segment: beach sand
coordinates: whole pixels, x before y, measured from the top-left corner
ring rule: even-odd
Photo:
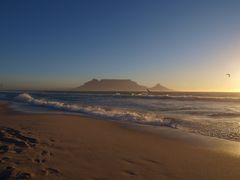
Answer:
[[[27,114],[15,112],[8,108],[5,102],[0,104],[0,179],[11,177],[18,178],[49,179],[88,179],[92,180],[115,179],[219,179],[240,179],[240,159],[238,154],[233,154],[222,151],[221,148],[210,148],[214,145],[206,146],[210,142],[198,144],[197,140],[183,140],[186,138],[181,138],[165,134],[155,133],[145,127],[134,127],[125,123],[121,123],[71,115],[51,114]],[[183,137],[192,136],[186,133]]]

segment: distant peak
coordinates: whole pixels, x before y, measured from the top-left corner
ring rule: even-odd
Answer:
[[[156,84],[156,85],[151,88],[150,89],[150,90],[157,91],[169,91],[171,90],[163,86],[159,83]]]

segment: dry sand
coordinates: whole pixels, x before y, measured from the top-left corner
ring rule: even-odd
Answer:
[[[0,106],[0,179],[7,178],[13,178],[54,179],[88,179],[92,180],[113,179],[194,179],[240,179],[240,159],[238,154],[230,154],[220,150],[203,145],[198,145],[197,138],[193,142],[180,138],[147,131],[142,128],[130,128],[126,124],[70,115],[36,114],[26,114],[14,112],[8,108],[3,102]]]

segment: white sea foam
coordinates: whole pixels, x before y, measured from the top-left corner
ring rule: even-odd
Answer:
[[[48,108],[50,110],[55,110],[63,112],[72,112],[99,118],[123,121],[127,121],[142,124],[157,126],[165,126],[203,135],[216,137],[240,142],[239,121],[240,113],[238,100],[240,103],[240,94],[234,94],[228,98],[229,93],[225,95],[217,94],[190,94],[184,95],[180,93],[170,94],[169,95],[165,94],[147,95],[143,93],[128,94],[124,93],[111,95],[105,94],[92,94],[70,93],[50,93],[34,92],[31,94],[25,93],[19,94],[16,98],[16,92],[13,97],[11,93],[7,93],[7,98],[11,99],[15,96],[15,101],[24,102],[23,108],[29,108],[25,106],[26,103],[31,106]],[[221,102],[213,105],[212,101]],[[202,101],[201,103],[193,103],[193,100],[197,102]],[[36,111],[41,111],[42,109],[36,109]],[[49,97],[53,98],[54,100],[50,99]]]
[[[14,99],[21,101],[25,101],[29,102],[33,100],[33,98],[31,97],[32,96],[26,93],[23,93],[19,95]]]
[[[38,106],[42,106],[50,108],[52,108],[63,111],[81,113],[88,115],[90,115],[103,118],[108,118],[114,120],[129,121],[142,124],[155,125],[173,127],[171,128],[175,128],[177,127],[177,123],[175,119],[174,119],[163,117],[156,116],[155,114],[149,113],[142,113],[138,112],[119,109],[111,109],[98,106],[85,106],[77,104],[70,104],[62,102],[56,101],[51,101],[44,99],[39,99],[33,98],[30,94],[26,93],[21,93],[23,94],[20,94],[15,98],[17,101],[26,102],[30,104]]]

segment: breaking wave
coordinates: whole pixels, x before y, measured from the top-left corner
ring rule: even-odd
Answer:
[[[216,137],[223,139],[231,140],[240,142],[240,116],[239,103],[234,103],[240,100],[240,94],[224,94],[214,93],[216,94],[207,93],[195,94],[197,93],[187,94],[180,93],[147,95],[143,93],[128,93],[102,94],[94,93],[90,94],[78,93],[32,92],[28,93],[17,92],[5,93],[6,99],[20,103],[12,104],[21,110],[27,110],[39,112],[45,109],[67,113],[75,113],[87,116],[105,119],[130,122],[147,125],[160,126],[164,126],[202,135]],[[199,103],[191,102],[189,101],[203,101],[205,102]],[[35,109],[31,107],[40,107]]]
[[[62,102],[56,101],[51,101],[44,99],[39,99],[33,98],[30,94],[26,93],[22,93],[15,97],[15,100],[23,102],[26,102],[32,105],[45,107],[54,109],[67,112],[81,113],[82,114],[92,116],[103,118],[106,118],[114,120],[128,121],[137,123],[141,124],[152,125],[165,126],[173,128],[177,128],[178,122],[178,120],[176,119],[171,118],[167,117],[159,117],[152,113],[142,113],[134,111],[131,111],[119,109],[113,109],[96,106],[87,106],[76,104],[70,104]]]

